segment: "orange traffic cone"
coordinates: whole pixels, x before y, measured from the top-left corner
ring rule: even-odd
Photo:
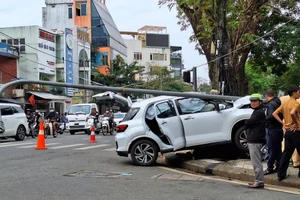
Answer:
[[[92,143],[96,143],[97,142],[95,136],[95,130],[94,126],[92,126],[91,131],[90,138],[89,142]]]
[[[39,150],[45,150],[47,149],[45,145],[44,129],[44,122],[40,122],[39,127],[39,132],[37,142],[36,148],[34,149]]]

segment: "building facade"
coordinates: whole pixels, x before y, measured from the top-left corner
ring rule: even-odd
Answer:
[[[174,50],[178,52],[179,48],[173,48],[170,45],[170,37],[167,33],[167,28],[159,26],[145,26],[141,28],[136,32],[122,31],[120,33],[124,36],[124,40],[127,46],[127,59],[128,63],[133,63],[131,62],[137,61],[140,65],[145,66],[144,72],[139,75],[138,79],[145,81],[149,81],[150,76],[146,75],[150,72],[152,66],[159,66],[166,67],[170,70],[174,70],[174,77],[180,77],[181,75],[182,62],[181,52],[180,50],[180,62],[177,59],[177,63],[181,63],[180,66],[175,66],[174,56],[175,56]],[[178,68],[180,70],[175,70]]]

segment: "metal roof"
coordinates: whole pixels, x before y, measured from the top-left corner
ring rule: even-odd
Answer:
[[[69,98],[65,96],[54,95],[50,93],[43,92],[29,91],[28,92],[34,95],[44,99],[55,100],[66,100]]]

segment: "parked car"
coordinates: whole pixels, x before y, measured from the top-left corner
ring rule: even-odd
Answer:
[[[120,156],[127,156],[130,154],[132,160],[135,164],[145,166],[154,164],[158,156],[159,152],[163,153],[187,149],[192,149],[199,146],[226,143],[233,143],[242,151],[247,151],[246,134],[246,129],[243,122],[250,117],[252,112],[250,105],[249,96],[243,97],[236,100],[217,100],[208,94],[206,98],[189,98],[164,96],[156,97],[133,103],[130,110],[122,121],[117,127],[117,134],[115,137],[117,154]]]
[[[23,109],[19,105],[10,103],[0,103],[1,116],[0,117],[0,127],[2,127],[0,131],[0,138],[15,138],[16,141],[20,141],[24,140],[24,139],[27,134],[29,130],[27,123],[27,120],[26,115]]]

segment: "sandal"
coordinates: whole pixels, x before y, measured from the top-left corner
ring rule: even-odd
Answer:
[[[273,170],[267,170],[267,168],[264,172],[264,175],[267,175],[275,173],[275,171]]]

